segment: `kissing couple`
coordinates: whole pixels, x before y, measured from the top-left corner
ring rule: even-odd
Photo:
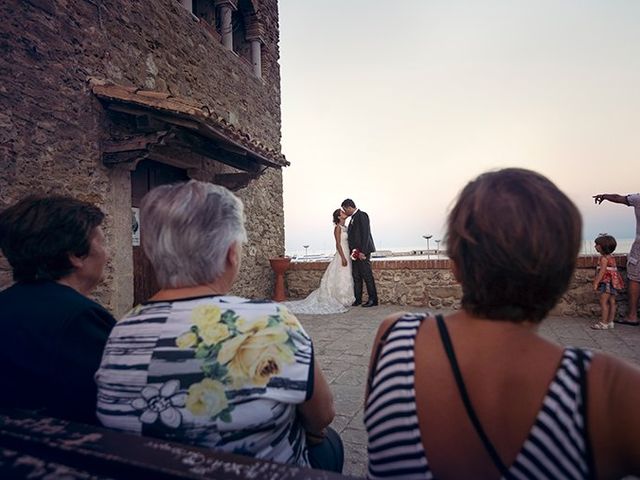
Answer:
[[[371,253],[375,251],[375,245],[371,234],[369,216],[363,211],[358,209],[352,199],[345,199],[342,203],[340,208],[333,212],[334,235],[336,247],[336,252],[321,280],[320,287],[311,293],[305,300],[285,302],[285,306],[294,313],[309,314],[330,314],[346,312],[349,306],[355,306],[370,307],[378,305],[377,291],[370,261]],[[363,283],[367,286],[367,301],[362,303]],[[347,218],[350,218],[348,228],[345,224]]]

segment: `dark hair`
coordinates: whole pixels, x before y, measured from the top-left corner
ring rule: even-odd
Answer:
[[[607,255],[613,253],[617,247],[617,243],[616,239],[612,236],[607,234],[600,234],[595,240],[595,244],[600,246],[603,254]]]
[[[341,207],[347,207],[356,208],[356,206],[353,200],[348,198],[342,202]]]
[[[338,209],[336,209],[333,213],[333,223],[337,225],[339,223],[340,219],[340,215],[342,211],[340,208]]]
[[[574,270],[581,241],[581,216],[574,203],[546,177],[529,170],[510,168],[481,175],[465,186],[448,218],[448,230],[446,241],[449,256],[455,263],[463,291],[462,306],[466,311],[483,318],[516,321],[540,321],[555,305],[567,288]]]
[[[39,196],[31,195],[0,212],[0,248],[12,267],[14,281],[32,281],[40,279],[57,280],[71,273],[74,269],[69,258],[70,254],[80,257],[88,255],[90,248],[90,238],[93,231],[104,220],[104,214],[99,208],[89,203],[64,196]]]

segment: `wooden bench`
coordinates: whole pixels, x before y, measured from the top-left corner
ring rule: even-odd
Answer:
[[[28,411],[0,409],[0,479],[31,478],[94,480],[101,479],[163,480],[174,479],[218,479],[222,480],[253,479],[288,480],[335,480],[349,477],[329,472],[280,464],[238,455],[229,454],[158,439],[121,433],[101,428],[38,415]]]

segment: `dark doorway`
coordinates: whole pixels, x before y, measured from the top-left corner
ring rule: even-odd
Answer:
[[[142,198],[148,191],[157,186],[181,181],[185,181],[189,179],[185,170],[150,160],[145,160],[138,163],[136,170],[131,173],[132,190],[132,208],[139,208]],[[142,247],[134,244],[133,251],[134,305],[141,303],[158,291],[158,286],[150,263],[143,252]],[[144,236],[144,231],[139,233]]]

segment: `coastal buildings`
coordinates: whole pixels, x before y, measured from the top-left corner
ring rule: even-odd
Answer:
[[[272,276],[267,259],[284,253],[284,228],[282,198],[282,168],[288,164],[280,149],[280,89],[277,0],[157,0],[153,2],[134,2],[127,0],[7,0],[0,4],[0,192],[0,209],[33,192],[68,194],[98,204],[107,214],[105,226],[110,258],[98,296],[99,300],[118,315],[154,291],[152,275],[140,249],[136,218],[140,198],[154,185],[192,178],[225,185],[235,191],[245,203],[249,241],[245,247],[243,265],[234,293],[265,298],[271,292]],[[0,288],[7,286],[11,276],[5,261],[0,263]]]

